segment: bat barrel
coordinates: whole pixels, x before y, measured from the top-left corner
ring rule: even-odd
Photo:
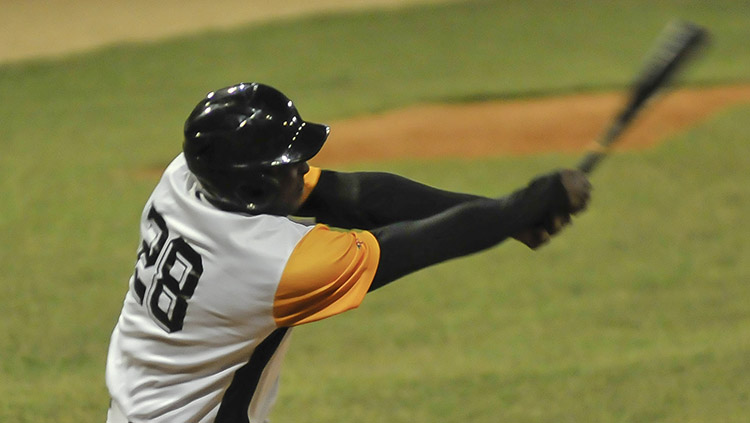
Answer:
[[[610,145],[619,139],[620,135],[642,109],[649,100],[653,98],[656,92],[665,87],[683,63],[707,38],[707,33],[705,29],[692,23],[680,21],[673,21],[667,26],[655,48],[648,56],[649,58],[631,90],[629,100],[612,122],[602,137],[590,147],[578,165],[578,169],[589,174],[607,154]]]

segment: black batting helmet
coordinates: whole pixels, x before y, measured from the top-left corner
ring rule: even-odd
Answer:
[[[268,173],[273,167],[306,161],[313,157],[321,149],[329,134],[329,126],[303,121],[291,100],[275,88],[259,83],[240,83],[210,93],[199,102],[185,122],[183,150],[188,167],[202,185],[202,190],[209,200],[227,209],[263,214],[263,205],[252,192],[260,184],[271,186],[276,183]]]

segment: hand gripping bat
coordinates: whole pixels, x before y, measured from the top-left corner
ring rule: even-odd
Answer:
[[[619,112],[614,117],[600,138],[595,141],[578,164],[578,169],[585,173],[591,173],[596,166],[608,153],[610,145],[617,141],[624,130],[630,125],[634,118],[654,96],[661,89],[668,85],[671,78],[683,67],[689,57],[705,43],[708,37],[707,30],[691,22],[673,21],[668,24],[655,44],[647,58],[630,91],[628,100]]]

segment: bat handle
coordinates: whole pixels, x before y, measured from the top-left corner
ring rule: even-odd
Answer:
[[[586,154],[577,166],[577,169],[589,175],[604,156],[604,153],[600,151],[590,151],[586,153]]]
[[[618,116],[614,123],[608,129],[599,140],[595,142],[588,148],[586,153],[577,166],[577,169],[589,175],[596,166],[609,152],[609,147],[613,141],[617,139],[623,131],[627,124],[632,119],[634,115],[628,108],[625,112]]]

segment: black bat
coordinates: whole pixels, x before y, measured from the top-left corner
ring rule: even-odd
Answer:
[[[578,165],[578,169],[589,174],[601,160],[606,156],[609,146],[615,142],[644,106],[659,90],[667,85],[669,81],[684,65],[689,57],[705,43],[708,37],[708,33],[706,29],[690,22],[676,21],[669,23],[656,43],[652,51],[647,57],[645,64],[632,86],[628,101],[614,118],[607,129],[586,153]]]

